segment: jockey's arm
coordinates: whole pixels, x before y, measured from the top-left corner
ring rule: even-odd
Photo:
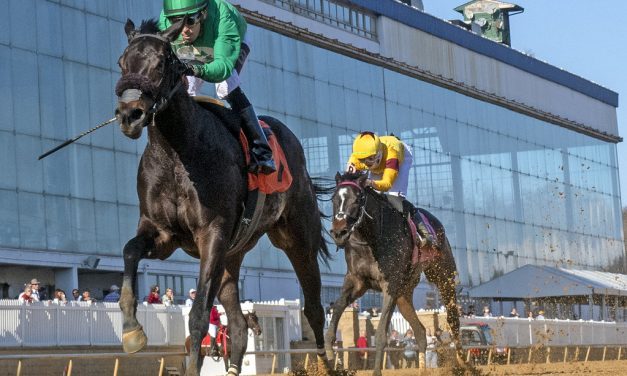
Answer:
[[[199,67],[199,72],[196,76],[206,81],[215,83],[223,81],[230,77],[240,53],[241,42],[241,38],[238,30],[238,26],[234,19],[221,15],[218,34],[217,38],[213,47],[214,56],[213,60]]]
[[[378,180],[373,180],[372,183],[373,188],[381,192],[386,192],[390,190],[398,176],[398,167],[393,168],[385,167],[383,174],[382,179]]]

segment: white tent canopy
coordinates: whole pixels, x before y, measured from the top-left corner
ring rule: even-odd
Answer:
[[[627,296],[627,275],[604,272],[569,269],[545,266],[526,265],[471,289],[468,296],[476,298],[511,299],[520,299],[565,296],[585,296],[596,295]]]

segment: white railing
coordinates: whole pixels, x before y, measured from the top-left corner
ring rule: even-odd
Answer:
[[[522,347],[531,345],[544,344],[550,346],[613,345],[627,345],[627,322],[614,322],[573,320],[559,320],[555,319],[541,320],[532,320],[517,318],[475,317],[477,318],[460,318],[461,325],[480,322],[488,324],[496,345]],[[392,315],[391,328],[402,334],[411,327],[398,311]],[[439,313],[438,310],[428,312]],[[445,314],[445,310],[440,313]]]
[[[122,313],[117,303],[97,303],[92,305],[82,302],[69,302],[64,306],[46,303],[36,303],[28,305],[20,305],[17,300],[0,300],[0,347],[73,346],[115,346],[121,344],[122,328]],[[148,339],[148,346],[183,346],[187,333],[187,318],[190,308],[181,306],[150,305],[144,303],[137,306],[137,319],[143,327]],[[301,339],[300,305],[298,301],[279,301],[256,303],[242,303],[242,310],[256,310],[260,317],[280,317],[286,319],[289,336],[286,340]]]

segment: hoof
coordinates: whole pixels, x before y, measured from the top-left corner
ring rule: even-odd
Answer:
[[[145,348],[147,344],[147,338],[141,326],[137,329],[133,330],[129,332],[123,333],[122,339],[124,352],[129,353],[135,353]]]

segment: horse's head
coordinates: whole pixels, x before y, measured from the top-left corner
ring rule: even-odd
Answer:
[[[139,30],[135,30],[135,25],[131,20],[127,20],[125,30],[129,44],[118,61],[122,75],[116,86],[116,94],[118,98],[118,105],[115,113],[124,134],[133,139],[140,137],[144,126],[148,124],[154,114],[164,106],[172,95],[182,85],[182,74],[185,70],[185,66],[181,63],[172,50],[170,44],[181,32],[185,24],[185,18],[164,31],[160,33],[155,20],[144,21]]]
[[[367,174],[350,172],[343,175],[336,173],[336,188],[332,198],[333,210],[333,217],[331,235],[336,244],[340,247],[344,246],[352,233],[361,220],[363,216],[365,208],[365,182],[367,178]]]
[[[248,328],[252,330],[254,335],[257,336],[261,335],[262,331],[261,327],[259,323],[259,319],[255,311],[248,312],[245,316],[247,323]]]

